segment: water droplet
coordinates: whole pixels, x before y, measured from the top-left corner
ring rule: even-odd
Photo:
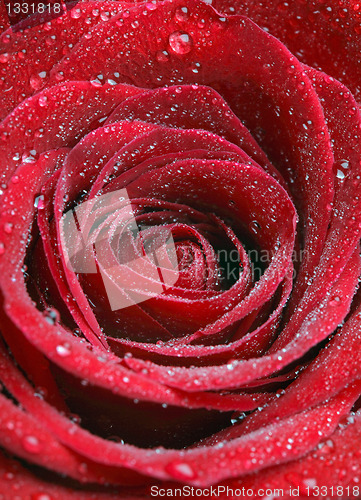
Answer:
[[[341,300],[339,296],[335,296],[330,300],[329,305],[333,306],[337,306],[340,305],[341,301]]]
[[[195,62],[191,64],[190,68],[193,73],[197,74],[199,72],[201,65],[199,62]]]
[[[38,75],[33,75],[31,76],[29,81],[30,85],[34,90],[38,90],[42,87],[43,83],[41,77],[40,79]]]
[[[0,243],[0,255],[3,255],[5,252],[5,245],[2,243]]]
[[[345,159],[341,159],[341,160],[335,162],[333,166],[333,169],[338,179],[342,180],[346,177],[347,171],[350,165],[349,161]]]
[[[175,16],[176,20],[181,21],[179,22],[186,21],[189,19],[189,15],[188,8],[186,7],[178,7],[176,10]]]
[[[172,33],[169,37],[169,44],[172,50],[179,55],[183,55],[188,53],[191,51],[193,44],[191,36],[187,33],[181,31],[177,31]]]
[[[110,17],[109,12],[102,12],[100,15],[101,20],[104,21],[108,21]]]
[[[81,14],[81,10],[79,9],[72,9],[70,13],[71,18],[76,19],[80,18]]]
[[[63,71],[58,71],[55,73],[55,77],[57,81],[62,81],[64,79],[64,75]]]
[[[342,168],[344,169],[348,169],[349,167],[349,161],[344,159],[341,159],[343,160],[339,160],[341,161],[339,162]]]
[[[43,210],[45,207],[44,199],[44,195],[40,195],[36,197],[34,201],[34,207],[38,209],[39,210]]]
[[[23,440],[22,442],[24,450],[28,452],[28,453],[32,453],[35,454],[40,453],[41,449],[41,446],[39,440],[34,436],[26,436]]]
[[[10,234],[12,233],[13,228],[13,224],[11,223],[5,223],[4,225],[4,229],[5,233]]]
[[[331,439],[327,439],[327,440],[320,443],[319,445],[319,449],[321,449],[323,454],[334,452],[333,447],[334,449],[334,444],[332,440]]]
[[[345,469],[341,469],[339,472],[338,476],[340,480],[344,479],[347,475],[347,470]]]
[[[78,415],[74,413],[70,413],[68,416],[69,418],[74,424],[79,425],[81,424],[81,417]]]
[[[38,153],[34,150],[31,151],[23,153],[21,159],[23,163],[31,163],[35,162],[37,154]]]
[[[72,353],[71,352],[70,344],[62,344],[64,345],[59,345],[56,347],[56,351],[59,356],[64,357],[68,356]]]
[[[158,62],[167,62],[169,59],[169,53],[167,51],[163,50],[164,51],[158,51],[156,54],[156,58]]]
[[[32,495],[31,500],[52,500],[52,497],[49,495],[45,493],[40,492]]]
[[[217,20],[217,22],[213,25],[217,28],[224,28],[227,22],[227,18],[223,17],[219,17]]]
[[[101,87],[102,85],[102,84],[99,80],[95,79],[93,80],[90,81],[90,82],[92,86],[97,87]]]
[[[9,54],[7,53],[2,53],[4,54],[0,54],[0,63],[4,63],[8,62],[9,58]]]
[[[250,230],[254,233],[258,233],[258,232],[260,228],[260,224],[255,220],[253,221],[249,224]]]
[[[19,177],[18,175],[14,175],[11,179],[11,182],[15,184],[17,184],[19,181]]]
[[[157,9],[157,7],[156,3],[151,2],[147,2],[145,6],[148,11],[152,11]]]
[[[190,465],[186,463],[182,462],[171,462],[166,468],[167,472],[168,472],[175,478],[181,480],[194,479],[196,476],[196,474]]]
[[[81,463],[78,467],[78,471],[82,474],[86,474],[88,469],[88,468],[87,464],[83,462],[84,463]]]
[[[56,39],[56,36],[54,35],[50,35],[52,36],[48,36],[45,40],[46,45],[50,46],[54,44]]]
[[[38,100],[39,106],[44,107],[47,105],[47,100],[48,100],[46,96],[43,95],[39,97],[39,102]]]
[[[317,485],[317,483],[316,479],[312,478],[307,478],[303,480],[303,482],[306,487],[313,488]]]
[[[45,318],[48,323],[53,325],[60,321],[60,317],[59,313],[56,309],[52,308],[48,308],[48,309],[44,311]]]

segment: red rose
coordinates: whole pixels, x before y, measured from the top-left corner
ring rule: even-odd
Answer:
[[[359,92],[361,7],[353,2],[248,2],[237,5],[217,0],[212,6],[196,0],[133,4],[89,1],[63,6],[63,13],[38,13],[5,30],[1,38],[1,158],[2,172],[0,226],[1,345],[0,498],[34,500],[170,496],[174,489],[197,496],[285,498],[317,496],[359,497],[360,373],[361,294],[356,293],[361,267],[359,244],[361,229],[360,177],[361,168]],[[3,9],[4,29],[12,6]]]

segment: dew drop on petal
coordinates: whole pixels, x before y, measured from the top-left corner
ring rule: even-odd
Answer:
[[[327,439],[327,440],[320,443],[319,447],[322,451],[323,454],[331,453],[334,452],[334,444],[332,440],[331,439]]]
[[[53,325],[60,321],[60,317],[59,313],[56,309],[52,308],[48,308],[44,313],[45,314],[45,318],[48,323]]]
[[[13,228],[13,224],[11,223],[5,223],[4,225],[4,229],[5,233],[10,234],[12,233]]]
[[[249,224],[250,230],[254,233],[258,233],[258,232],[260,228],[260,227],[259,223],[255,220],[253,221]]]
[[[307,478],[303,480],[303,482],[306,488],[314,488],[317,484],[317,483],[316,479],[312,478]]]
[[[167,472],[175,478],[179,480],[186,480],[193,479],[197,476],[195,472],[189,464],[182,462],[171,462],[166,468]]]
[[[176,10],[175,16],[176,20],[181,21],[179,22],[186,21],[189,19],[189,15],[188,8],[186,7],[178,7]]]
[[[152,11],[157,9],[157,7],[156,3],[151,2],[147,2],[145,6],[148,11]]]
[[[333,169],[335,174],[338,179],[343,180],[346,176],[347,175],[350,164],[350,162],[346,159],[343,159],[336,161],[333,166]]]
[[[335,296],[330,300],[329,305],[333,306],[337,306],[340,305],[341,300],[339,296]]]
[[[163,50],[164,51],[158,51],[156,54],[156,58],[158,62],[167,62],[169,59],[169,53],[167,51]]]
[[[193,73],[197,74],[199,72],[201,65],[199,62],[195,62],[191,64],[190,68]]]
[[[0,255],[3,255],[5,252],[5,245],[2,243],[0,243]]]
[[[13,421],[9,420],[11,421],[6,422],[6,424],[5,425],[8,430],[10,430],[10,431],[15,429],[15,425]]]
[[[45,40],[46,45],[50,46],[54,44],[56,39],[56,36],[54,35],[50,36],[48,36]]]
[[[63,71],[57,71],[54,76],[56,77],[54,78],[58,81],[62,81],[64,79],[64,75]]]
[[[39,90],[42,87],[43,83],[41,79],[38,75],[31,75],[30,78],[29,82],[31,87],[35,90]]]
[[[225,27],[227,22],[227,18],[223,17],[220,17],[216,20],[218,21],[214,24],[215,28],[221,29]]]
[[[9,54],[7,53],[3,53],[1,54],[0,55],[0,63],[7,63],[9,59]]]
[[[21,158],[21,159],[23,163],[34,163],[35,161],[37,156],[37,152],[34,150],[28,152],[24,152]]]
[[[32,453],[35,454],[40,453],[41,449],[41,446],[39,441],[37,437],[33,436],[27,436],[23,439],[22,443],[24,450],[28,452],[28,453]]]
[[[81,463],[78,467],[78,471],[82,474],[86,474],[88,469],[88,467],[86,463],[85,462]]]
[[[90,81],[90,84],[95,87],[101,87],[102,85],[102,84],[98,79],[94,79]]]
[[[31,500],[52,500],[52,497],[46,493],[39,492],[32,495]]]
[[[36,197],[34,201],[34,207],[38,209],[39,210],[43,210],[45,207],[44,199],[44,195],[40,195]]]
[[[71,353],[70,345],[66,344],[62,345],[58,345],[56,348],[56,351],[59,356],[64,357],[69,356]]]
[[[70,13],[71,18],[76,19],[80,18],[81,14],[81,10],[79,9],[72,9]]]
[[[38,104],[39,102],[39,106],[44,107],[47,105],[47,97],[45,96],[40,96],[39,99]]]
[[[181,31],[177,31],[172,33],[169,37],[169,44],[171,48],[176,54],[183,55],[188,53],[192,50],[193,42],[191,36],[187,33]]]
[[[346,160],[342,159],[344,160],[340,160],[340,162],[339,162],[342,168],[346,169],[349,168],[349,162],[350,161]]]

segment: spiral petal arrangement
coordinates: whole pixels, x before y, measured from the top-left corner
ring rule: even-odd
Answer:
[[[0,315],[0,471],[0,498],[55,499],[149,498],[150,486],[173,488],[184,485],[205,488],[216,485],[229,488],[299,488],[300,495],[310,496],[310,485],[341,486],[343,498],[356,497],[359,474],[361,323],[360,293],[361,177],[361,119],[359,105],[360,11],[353,2],[319,2],[271,3],[180,0],[140,3],[86,1],[64,5],[61,15],[36,14],[5,30],[0,39],[1,106]]]

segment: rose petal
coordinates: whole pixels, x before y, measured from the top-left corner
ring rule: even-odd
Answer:
[[[27,156],[31,156],[29,152],[33,151],[37,154],[61,147],[72,146],[84,135],[92,129],[99,118],[106,116],[124,99],[128,96],[140,92],[136,88],[122,85],[116,86],[95,87],[89,83],[81,82],[75,82],[62,84],[29,98],[17,107],[0,125],[0,135],[2,143],[0,158],[3,167],[2,178],[5,183],[19,164],[24,152]],[[68,123],[65,129],[63,123]],[[29,126],[32,132],[29,136]]]
[[[338,79],[348,86],[358,100],[360,100],[360,54],[358,41],[360,33],[361,16],[358,4],[346,1],[341,2],[333,0],[326,3],[321,0],[314,0],[307,2],[286,3],[281,0],[270,2],[259,2],[252,0],[237,2],[225,0],[213,0],[212,7],[225,14],[241,14],[249,17],[260,26],[282,41],[301,61],[316,68],[320,68],[328,74]]]
[[[302,262],[303,289],[318,263],[331,214],[326,205],[332,202],[334,177],[332,173],[333,160],[328,133],[319,99],[301,65],[281,43],[260,29],[249,20],[236,16],[221,18],[207,5],[190,1],[186,3],[189,13],[187,20],[179,21],[175,13],[177,7],[184,7],[185,3],[180,1],[162,4],[147,14],[147,26],[133,27],[138,21],[137,7],[133,9],[126,18],[115,18],[108,23],[106,29],[95,29],[92,33],[93,46],[97,56],[94,69],[94,50],[90,55],[85,42],[81,43],[56,67],[64,72],[65,79],[88,79],[91,71],[98,71],[106,76],[116,69],[123,81],[135,83],[140,86],[153,87],[181,83],[200,83],[211,86],[220,92],[237,115],[243,120],[287,180],[291,177],[293,193],[300,213],[305,247],[308,251]],[[192,43],[189,52],[180,55],[169,47],[169,37],[180,30],[188,34]],[[157,29],[161,25],[166,28],[159,31],[160,39],[152,42],[142,30]],[[162,50],[167,50],[170,59],[165,63],[157,59],[157,54]],[[193,71],[194,60],[200,65],[201,71],[195,75]],[[201,19],[206,20],[206,29],[198,26]],[[238,51],[234,54],[233,46],[238,46]],[[139,66],[145,69],[141,72],[136,71]],[[104,41],[113,41],[110,46]],[[216,77],[213,68],[218,68]]]
[[[11,89],[2,95],[2,103],[0,117],[2,119],[23,100],[42,89],[51,69],[79,40],[85,34],[94,26],[105,23],[113,16],[119,14],[127,4],[123,2],[107,2],[79,2],[70,10],[64,10],[62,15],[44,22],[44,14],[32,16],[32,27],[23,31],[8,30],[0,39],[0,52],[8,54],[6,63],[0,64],[0,72],[3,89]],[[24,54],[36,54],[29,69],[29,56]],[[57,84],[63,79],[60,72],[57,76]],[[20,80],[21,86],[17,85]]]

